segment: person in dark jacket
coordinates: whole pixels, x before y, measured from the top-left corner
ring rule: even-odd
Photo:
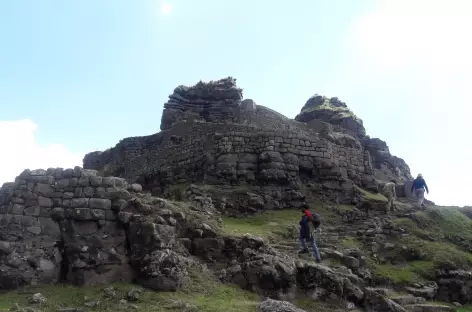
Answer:
[[[301,208],[303,214],[301,219],[299,223],[300,225],[300,233],[299,238],[302,249],[300,253],[309,253],[307,242],[308,241],[313,249],[313,255],[317,263],[321,263],[320,254],[318,248],[316,244],[314,234],[311,229],[312,228],[310,219],[306,213],[306,209]]]
[[[424,207],[424,195],[425,189],[428,194],[429,194],[429,190],[427,185],[421,173],[420,172],[417,177],[413,182],[411,189],[411,192],[414,193],[417,199],[417,206],[420,208]]]

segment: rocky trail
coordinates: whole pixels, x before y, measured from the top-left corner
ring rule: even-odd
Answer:
[[[336,226],[323,226],[316,231],[318,245],[323,261],[322,265],[336,272],[349,273],[365,280],[372,277],[368,269],[367,258],[381,256],[380,248],[394,244],[391,243],[400,237],[406,239],[409,235],[408,230],[396,226],[394,221],[399,218],[409,218],[418,211],[408,200],[400,203],[400,208],[394,212],[387,215],[379,213],[375,216],[359,215],[355,218],[343,218],[343,223]],[[395,307],[385,308],[378,307],[373,310],[366,309],[366,311],[412,311],[425,312],[458,311],[457,306],[462,306],[455,301],[455,305],[440,303],[434,300],[437,290],[437,285],[433,282],[425,282],[417,285],[402,287],[393,287],[387,284],[385,285],[371,286],[373,290],[381,294],[399,306]],[[283,239],[271,246],[282,253],[300,258],[301,261],[314,262],[311,249],[309,255],[299,255],[300,245],[298,239]]]

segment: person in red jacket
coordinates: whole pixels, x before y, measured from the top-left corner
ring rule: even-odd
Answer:
[[[313,216],[309,209],[309,207],[305,202],[301,207],[303,211],[305,216],[307,216],[310,221],[313,221]]]
[[[299,238],[302,249],[301,248],[300,254],[304,254],[309,252],[307,242],[309,242],[313,250],[313,256],[318,264],[321,262],[320,254],[317,246],[315,241],[314,232],[311,231],[311,225],[313,218],[314,220],[313,216],[309,210],[308,205],[304,204],[301,208],[303,213],[301,221],[299,222],[300,226],[300,234]]]

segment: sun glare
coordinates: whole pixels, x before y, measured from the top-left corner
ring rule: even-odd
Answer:
[[[171,13],[172,9],[172,5],[168,3],[163,3],[161,6],[161,10],[162,14],[167,15],[169,15]]]

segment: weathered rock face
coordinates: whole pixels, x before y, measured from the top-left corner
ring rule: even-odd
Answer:
[[[458,302],[462,304],[468,304],[472,302],[472,272],[468,271],[458,270],[445,270],[442,272],[438,272],[437,277],[437,281],[438,287],[436,297],[439,300],[449,302]]]
[[[412,178],[409,167],[404,160],[395,156],[391,155],[387,143],[377,138],[367,138],[363,140],[363,142],[366,150],[368,151],[372,158],[373,166],[377,176],[383,180],[388,180],[395,179],[399,182],[405,182],[411,180]]]
[[[264,199],[256,209],[274,209],[278,207],[296,207],[300,201],[277,197],[276,193],[285,194],[290,191],[301,192],[301,186],[308,183],[319,185],[325,192],[345,194],[356,184],[376,191],[377,187],[374,173],[383,172],[378,178],[383,181],[385,172],[391,177],[402,179],[409,176],[408,166],[401,160],[384,152],[384,146],[378,146],[366,136],[362,121],[349,111],[346,104],[335,98],[329,99],[319,96],[311,97],[295,121],[281,115],[248,99],[242,101],[242,91],[236,86],[234,78],[228,78],[214,82],[201,83],[191,87],[177,87],[165,107],[162,119],[161,132],[150,136],[124,139],[113,148],[103,152],[93,152],[84,157],[84,168],[100,170],[104,175],[124,177],[131,182],[139,182],[147,189],[160,196],[170,185],[200,183],[218,185],[246,185],[264,188],[256,194]]]
[[[336,125],[354,133],[357,137],[364,137],[366,134],[362,120],[357,117],[352,111],[350,111],[346,104],[335,97],[333,98],[329,98],[319,95],[313,95],[306,103],[302,109],[300,114],[296,116],[295,120],[308,123],[313,120],[321,120],[333,125]]]
[[[391,300],[386,298],[377,292],[373,290],[367,290],[365,296],[364,306],[366,311],[371,312],[406,312],[406,310],[398,304]]]
[[[236,115],[238,107],[242,99],[242,89],[237,88],[235,79],[228,77],[228,78],[207,83],[200,82],[191,87],[180,86],[175,89],[173,94],[169,96],[169,100],[164,106],[164,111],[162,117],[161,130],[165,130],[170,128],[176,123],[183,120],[211,121],[225,121],[232,122]]]

